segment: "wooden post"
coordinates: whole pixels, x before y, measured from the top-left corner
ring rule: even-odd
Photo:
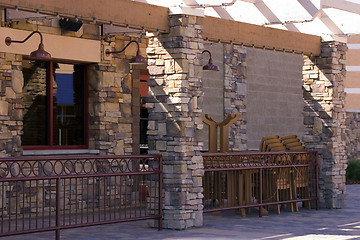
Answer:
[[[234,123],[241,118],[241,115],[237,114],[228,114],[226,118],[226,119],[219,123],[218,124],[219,128],[220,126],[220,152],[228,152],[229,150],[229,127]]]
[[[217,131],[218,123],[213,120],[209,114],[205,114],[205,115],[202,119],[204,123],[205,123],[209,126],[209,130],[208,145],[209,143],[208,152],[211,153],[216,153],[217,151]]]

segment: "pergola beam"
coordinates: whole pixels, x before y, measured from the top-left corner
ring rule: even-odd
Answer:
[[[323,11],[322,10],[320,19],[333,34],[337,34],[339,35],[344,34],[343,32],[333,20]]]
[[[234,20],[233,19],[233,18],[226,9],[225,9],[221,7],[213,7],[213,8],[222,19]]]
[[[257,0],[242,0],[240,1],[251,3],[256,3]]]
[[[98,5],[98,0],[77,0],[75,5],[72,0],[56,1],[58,0],[34,0],[30,1],[24,0],[0,0],[0,6],[5,7],[13,7],[18,6],[20,10],[36,11],[38,8],[40,13],[49,14],[58,12],[62,14],[92,19],[92,17],[96,17],[99,22],[113,21],[113,23],[126,24],[133,28],[139,28],[143,27],[147,30],[153,31],[168,32],[169,27],[168,12],[168,8],[162,7],[126,0],[107,0]],[[269,49],[292,51],[300,53],[311,54],[316,55],[320,54],[320,37],[306,34],[276,29],[245,23],[211,17],[204,17],[203,22],[203,37],[210,39],[219,39],[224,42],[242,43],[256,47],[263,46]]]
[[[131,26],[129,27],[140,29],[144,28],[145,30],[165,32],[169,32],[168,16],[169,12],[168,8],[127,0],[108,0],[99,2],[98,0],[64,0],[60,1],[54,0],[0,0],[0,7],[15,8],[16,6],[21,10],[30,11],[34,12],[39,8],[39,13],[51,15],[56,15],[57,11],[62,16],[71,18],[75,18],[75,16],[82,20],[91,20],[95,17],[98,23],[108,23],[112,21],[114,25]]]
[[[319,9],[309,0],[298,0],[298,1],[304,8],[312,17],[312,18],[317,17],[315,16],[319,13]]]
[[[339,28],[337,24],[333,22],[330,18],[322,9],[323,8],[318,9],[310,0],[297,0],[312,17],[313,20],[315,17],[319,17],[319,18],[330,31],[334,34],[339,34],[339,35],[343,34],[343,31]],[[321,3],[321,7],[323,6],[323,2],[325,1],[322,0]]]
[[[262,0],[260,0],[253,4],[270,23],[275,22],[281,22],[281,21]],[[284,25],[288,30],[292,31],[299,32],[299,31],[293,23],[289,23],[289,24]]]
[[[223,42],[231,42],[235,44],[239,44],[243,43],[245,45],[257,47],[263,47],[267,49],[284,50],[290,52],[305,53],[303,54],[318,56],[321,52],[321,37],[312,35],[289,31],[265,27],[257,25],[210,17],[205,17],[203,21],[203,37],[212,40],[219,40]]]
[[[322,0],[321,3],[322,8],[335,8],[341,10],[346,11],[357,14],[360,14],[360,6],[359,4],[343,0]]]

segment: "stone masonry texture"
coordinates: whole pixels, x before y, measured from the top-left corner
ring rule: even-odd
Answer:
[[[133,142],[133,102],[137,102],[139,99],[134,99],[132,85],[134,80],[132,75],[139,76],[139,74],[131,74],[137,70],[133,70],[129,63],[130,58],[136,55],[136,44],[131,44],[123,54],[115,54],[111,56],[111,60],[102,59],[101,63],[91,64],[88,65],[89,114],[89,149],[98,149],[102,155],[111,154],[132,154],[134,149]],[[18,156],[22,154],[21,143],[22,127],[23,129],[24,102],[23,85],[24,83],[22,69],[22,56],[9,53],[0,53],[0,72],[1,76],[0,83],[0,129],[3,134],[0,138],[0,152],[1,156]],[[84,24],[82,28],[77,32],[62,31],[55,19],[45,19],[41,21],[24,20],[12,23],[11,27],[24,30],[35,30],[35,28],[44,33],[97,40],[99,40],[99,26],[94,24]],[[102,40],[102,46],[111,46],[114,50],[118,50],[125,46],[130,40],[138,40],[140,44],[140,51],[144,54],[147,43],[147,39],[141,37],[141,34],[132,34],[131,36],[125,35],[108,36]]]
[[[230,126],[229,143],[229,149],[233,151],[242,151],[247,149],[247,138],[246,134],[247,118],[246,112],[247,98],[247,89],[246,85],[247,69],[246,61],[247,53],[247,49],[241,46],[230,44],[224,44],[224,112],[225,116],[228,114],[236,114],[240,115],[240,119],[232,125]]]
[[[340,208],[344,207],[345,201],[345,172],[347,165],[347,159],[345,145],[346,115],[344,107],[344,85],[346,56],[347,44],[336,42],[323,42],[321,56],[317,57],[304,57],[303,76],[304,99],[305,103],[304,112],[304,116],[305,134],[302,139],[306,146],[307,150],[316,150],[319,154],[319,174],[320,206],[330,208]]]
[[[10,53],[0,53],[0,134],[0,157],[15,156],[21,156],[21,138],[23,123],[22,121],[23,117],[22,90],[23,84],[23,76],[21,71],[22,57],[23,56]]]
[[[347,112],[346,115],[346,151],[348,159],[356,159],[360,160],[360,113],[354,112]]]
[[[109,60],[104,59],[99,63],[88,65],[89,127],[89,149],[97,149],[101,155],[112,155],[133,154],[133,148],[133,102],[140,102],[139,96],[134,96],[133,89],[134,76],[139,77],[139,69],[132,69],[128,60],[136,54],[136,45],[134,44],[127,49],[126,54],[116,54]],[[23,117],[26,112],[23,107],[30,103],[25,99],[40,93],[45,94],[45,82],[35,81],[24,88],[24,81],[22,65],[23,56],[10,53],[0,53],[0,157],[17,156],[22,155],[21,138],[23,131]],[[25,185],[26,191],[6,185],[2,191],[7,192],[9,198],[3,201],[11,202],[12,208],[8,209],[6,214],[14,214],[21,211],[35,211],[29,207],[37,204],[40,208],[44,206],[47,211],[51,212],[55,211],[54,193],[50,191],[45,193],[44,188],[55,187],[54,182],[46,180],[39,184]],[[92,192],[97,192],[97,197],[123,192],[137,196],[134,183],[124,179],[119,191],[119,182],[105,182],[101,180],[91,183],[95,180],[82,179],[76,189],[77,194],[65,195],[64,209],[81,209],[92,204],[88,201],[89,189],[96,187]],[[52,26],[51,21],[45,20],[37,26],[28,22],[13,23],[15,28],[28,30],[35,27],[41,28],[42,32],[94,39],[99,39],[98,26],[85,24],[78,34],[80,36],[74,36],[73,33],[63,34],[58,26]],[[130,36],[108,36],[102,41],[102,45],[109,46],[117,50],[122,48],[131,40],[139,40],[140,50],[143,54],[148,41],[137,34]],[[25,192],[31,192],[34,196],[30,202],[26,196],[26,202],[23,206],[28,210],[21,209],[17,199],[25,199]],[[75,188],[74,181],[72,182],[67,179],[60,183],[68,192]],[[123,199],[117,199],[118,204],[127,204]],[[42,80],[46,71],[42,71]],[[86,185],[85,189],[79,187]],[[1,167],[0,172],[4,172]],[[79,201],[82,203],[80,207]]]
[[[148,68],[150,76],[149,84],[150,92],[146,106],[149,112],[148,136],[150,153],[161,153],[163,157],[163,187],[164,201],[163,224],[164,228],[183,229],[198,226],[202,226],[203,222],[202,186],[203,164],[201,153],[203,143],[198,138],[203,127],[201,102],[197,101],[202,95],[202,69],[200,59],[200,55],[203,49],[201,34],[202,26],[200,17],[181,15],[171,15],[169,20],[171,33],[158,36],[150,36],[147,52],[149,59],[149,64]]]
[[[208,114],[217,122],[222,122],[227,116],[227,114],[239,114],[240,118],[238,121],[230,126],[229,143],[229,149],[232,151],[239,151],[247,149],[247,145],[246,128],[247,124],[246,113],[247,95],[246,80],[247,67],[246,62],[247,48],[230,44],[212,43],[205,43],[205,49],[211,52],[214,64],[218,65],[220,69],[219,71],[203,71],[203,114]],[[205,123],[201,138],[205,139],[204,150],[208,150],[208,127]],[[208,55],[203,54],[202,59],[203,59],[202,64],[206,64],[208,59]],[[218,136],[218,149],[220,145],[220,136]]]
[[[163,199],[164,203],[163,228],[184,229],[203,225],[203,189],[202,178],[204,170],[201,152],[204,148],[200,133],[203,129],[203,87],[202,52],[204,45],[201,34],[202,28],[202,18],[188,15],[169,15],[170,32],[166,34],[149,34],[147,39],[137,36],[120,35],[108,36],[101,40],[103,46],[110,46],[114,50],[118,50],[131,40],[140,40],[140,51],[148,54],[149,90],[146,106],[149,112],[148,132],[149,146],[149,153],[159,153],[163,155]],[[354,158],[359,152],[359,113],[344,113],[344,85],[346,57],[346,44],[335,42],[323,42],[321,57],[304,57],[303,76],[304,126],[305,130],[302,139],[308,150],[315,150],[319,152],[320,202],[322,207],[333,208],[343,208],[345,203],[345,172],[347,165],[347,158]],[[134,145],[134,103],[140,100],[133,94],[134,76],[139,76],[139,70],[131,67],[128,60],[137,52],[133,45],[122,54],[113,54],[111,59],[88,65],[89,111],[89,149],[98,149],[101,155],[112,155],[133,154],[136,143]],[[21,142],[24,110],[23,93],[22,56],[10,53],[0,53],[0,157],[17,156],[22,155]],[[222,43],[223,65],[223,114],[240,114],[242,118],[230,128],[230,150],[247,150],[248,131],[247,127],[249,108],[249,90],[247,86],[249,51],[245,47]],[[36,23],[24,21],[14,22],[11,27],[26,30],[34,30],[35,26],[43,32],[60,35],[100,40],[99,26],[86,23],[79,33],[63,32],[51,19]]]

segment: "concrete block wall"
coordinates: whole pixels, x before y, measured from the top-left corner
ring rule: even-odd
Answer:
[[[208,43],[204,42],[204,49],[209,50],[212,56],[213,62],[215,65],[219,66],[219,71],[203,71],[203,78],[202,76],[203,88],[204,94],[202,98],[203,114],[210,114],[210,115],[214,121],[219,122],[223,121],[224,117],[224,52],[224,48],[223,44],[219,43]],[[203,150],[208,150],[209,126],[205,124],[202,132],[201,132],[204,143]],[[208,64],[209,54],[205,53],[202,56],[202,65]],[[218,147],[220,143],[220,141],[218,137]]]
[[[246,139],[246,54],[246,48],[230,44],[210,43],[205,44],[205,48],[211,52],[213,60],[213,63],[219,66],[220,71],[203,71],[203,89],[204,93],[203,100],[203,113],[211,116],[214,121],[221,122],[227,117],[227,114],[238,114],[241,116],[239,120],[230,126],[229,131],[229,149],[232,151],[247,150]],[[208,150],[208,126],[204,123],[204,128],[202,133],[204,140],[204,150]],[[208,57],[205,55],[202,64],[206,65]],[[218,130],[218,149],[220,145],[220,134]]]
[[[295,134],[300,138],[304,135],[305,128],[304,127],[302,114],[304,105],[302,86],[302,74],[303,58],[301,55],[253,48],[247,48],[247,55],[247,130],[248,148],[252,149],[259,148],[260,141],[263,136],[276,134],[281,136]]]
[[[346,115],[346,128],[345,143],[347,156],[349,160],[352,159],[356,159],[360,160],[360,113],[356,112],[347,112]]]

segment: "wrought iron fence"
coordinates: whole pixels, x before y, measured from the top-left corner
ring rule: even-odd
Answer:
[[[315,206],[318,210],[318,180],[317,157],[316,152],[240,152],[236,153],[208,153],[203,155],[205,172],[204,177],[204,212],[214,212],[222,210],[236,209],[240,209],[243,216],[247,215],[245,209],[258,208],[260,217],[272,205],[279,214],[280,212],[280,206],[286,204],[291,211],[297,211],[300,202],[308,209]]]
[[[153,219],[157,220],[159,230],[161,229],[162,209],[161,193],[162,183],[162,159],[160,155],[132,155],[130,156],[83,156],[61,157],[4,158],[0,159],[0,237],[13,235],[49,231],[55,231],[55,239],[60,239],[60,230],[64,229],[138,220]]]

